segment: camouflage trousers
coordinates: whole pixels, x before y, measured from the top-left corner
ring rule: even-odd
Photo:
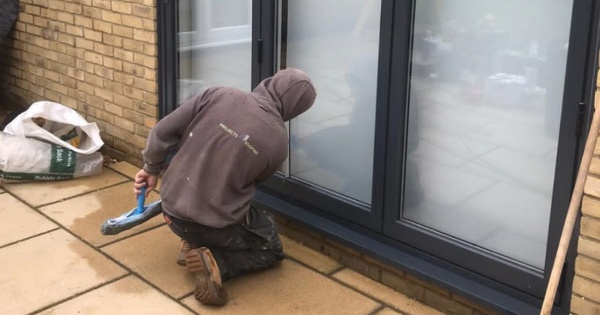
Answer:
[[[246,273],[263,270],[274,266],[284,258],[282,244],[278,235],[272,214],[264,210],[251,207],[244,219],[239,223],[222,228],[213,228],[189,221],[183,220],[164,214],[169,226],[174,233],[191,244],[193,248],[206,247],[210,249],[218,264],[223,281],[233,278]]]

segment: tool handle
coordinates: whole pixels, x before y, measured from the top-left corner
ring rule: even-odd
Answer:
[[[140,194],[138,194],[137,199],[137,209],[135,213],[138,214],[142,213],[144,210],[145,199],[146,191],[146,187],[143,187],[139,190],[141,190]]]
[[[566,216],[554,261],[547,286],[540,314],[545,315],[551,314],[562,271],[577,218],[580,212],[580,207],[583,196],[585,192],[585,184],[588,176],[599,134],[600,128],[600,109],[596,109],[593,115],[591,124],[586,141],[575,184]]]

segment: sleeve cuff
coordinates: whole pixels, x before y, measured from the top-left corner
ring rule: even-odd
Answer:
[[[152,175],[158,175],[162,170],[162,165],[154,165],[146,163],[144,163],[143,168],[143,170]]]

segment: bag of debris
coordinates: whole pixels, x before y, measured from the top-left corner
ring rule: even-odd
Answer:
[[[49,181],[70,179],[80,177],[100,174],[102,171],[103,157],[99,151],[91,154],[81,154],[60,146],[30,138],[19,137],[0,132],[0,178],[9,181]]]
[[[5,133],[21,137],[30,137],[49,142],[81,154],[90,154],[100,149],[104,143],[100,137],[100,132],[96,123],[89,123],[78,113],[74,110],[61,104],[48,101],[41,101],[32,104],[27,110],[20,114],[3,129]]]

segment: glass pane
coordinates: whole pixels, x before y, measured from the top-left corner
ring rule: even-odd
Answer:
[[[245,25],[249,24],[249,11],[250,9],[248,0],[225,0],[227,1],[211,0],[212,20],[212,28],[218,28],[236,26]]]
[[[410,90],[405,196],[403,217],[518,261],[540,268],[544,265],[551,204],[572,6],[573,0],[454,0],[416,0]]]
[[[251,23],[249,19],[251,11],[250,1],[227,1],[229,10],[220,10],[218,15],[211,16],[207,6],[225,1],[193,0],[180,0],[178,3],[180,15],[179,19],[178,42],[179,77],[179,104],[190,97],[201,94],[208,86],[232,86],[249,92],[251,88]],[[226,15],[231,14],[236,21],[238,15],[244,14],[246,26],[233,28],[228,31],[215,31],[211,26],[211,21],[218,17],[219,21],[231,21]]]
[[[347,0],[327,1],[305,0],[301,1],[289,1],[287,27],[287,50],[282,53],[287,66],[302,69],[310,75],[315,84],[318,96],[315,105],[306,113],[290,122],[291,145],[290,162],[290,175],[294,177],[369,204],[371,200],[374,134],[381,1]]]
[[[178,4],[178,32],[188,32],[193,31],[193,4],[194,6],[193,0],[180,0]]]

